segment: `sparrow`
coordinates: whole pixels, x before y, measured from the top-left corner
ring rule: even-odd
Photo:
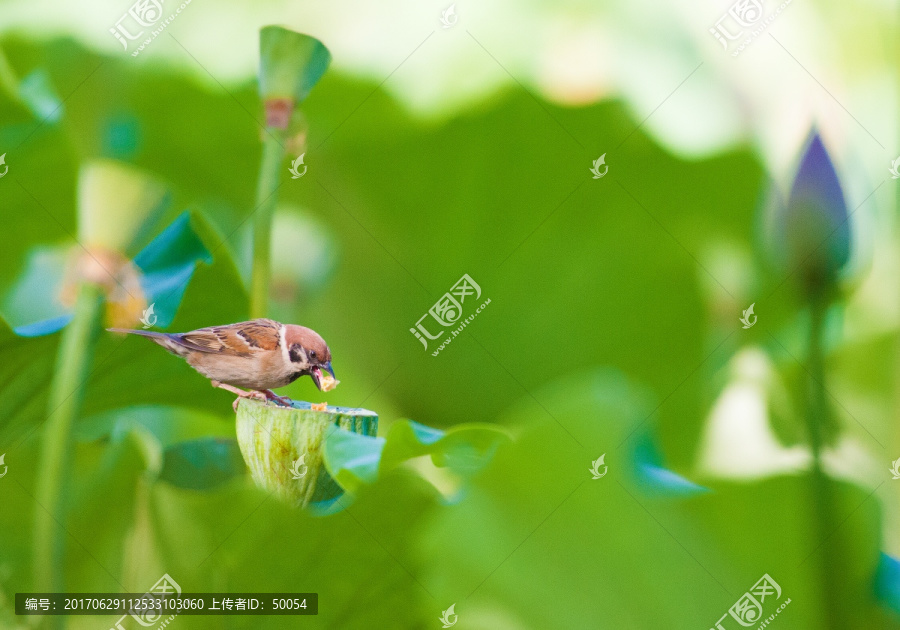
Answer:
[[[263,318],[229,325],[207,327],[184,333],[165,333],[142,330],[111,328],[106,330],[113,332],[139,335],[150,339],[172,353],[186,360],[191,367],[210,380],[213,387],[224,389],[238,395],[233,405],[236,412],[239,399],[251,397],[290,406],[289,399],[275,394],[272,389],[288,385],[302,376],[309,375],[319,390],[328,391],[336,386],[329,347],[315,331],[299,325],[285,324]]]

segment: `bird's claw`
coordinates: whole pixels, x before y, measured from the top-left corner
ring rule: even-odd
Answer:
[[[288,407],[292,407],[292,400],[288,397],[276,395],[273,391],[269,390],[265,390],[264,394],[267,400],[271,400],[276,403]]]
[[[254,391],[250,391],[248,392],[240,393],[233,403],[233,408],[236,414],[237,412],[238,406],[241,399],[247,398],[251,398],[259,400],[265,403],[267,401],[267,397],[262,392]]]

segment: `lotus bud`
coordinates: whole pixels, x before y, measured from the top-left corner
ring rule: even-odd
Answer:
[[[805,150],[786,205],[776,212],[774,239],[779,257],[789,272],[796,272],[807,291],[817,292],[832,286],[841,268],[848,262],[850,255],[850,227],[846,201],[835,168],[819,135],[814,132]]]
[[[377,433],[378,415],[366,409],[327,406],[324,411],[315,410],[309,402],[293,401],[293,406],[289,408],[242,398],[239,404],[237,415],[237,437],[241,452],[256,484],[267,491],[274,492],[290,504],[300,507],[311,505],[325,506],[342,495],[343,490],[324,468],[324,442],[328,434],[337,428],[372,437]]]

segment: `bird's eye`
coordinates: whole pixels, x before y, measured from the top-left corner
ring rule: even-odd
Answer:
[[[312,359],[316,359],[316,353],[314,350],[310,352],[310,356]]]

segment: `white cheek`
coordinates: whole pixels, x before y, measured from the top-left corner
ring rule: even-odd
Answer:
[[[283,360],[285,365],[289,365],[291,363],[289,353],[289,349],[287,345],[286,338],[286,327],[282,324],[280,331],[280,345],[282,352]]]

